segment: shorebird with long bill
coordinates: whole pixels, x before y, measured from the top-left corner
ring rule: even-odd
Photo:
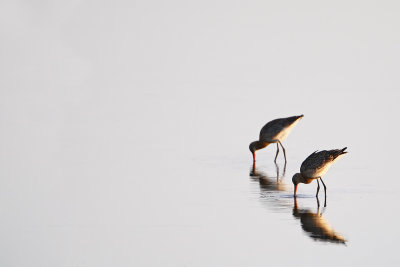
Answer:
[[[296,198],[297,189],[299,183],[310,184],[313,180],[317,180],[318,185],[317,190],[316,196],[318,196],[319,191],[320,187],[318,179],[319,181],[320,179],[324,187],[325,197],[326,195],[326,186],[322,179],[322,177],[327,171],[335,161],[343,155],[348,152],[344,151],[348,148],[346,147],[342,149],[325,150],[321,151],[316,151],[306,158],[303,162],[300,169],[300,173],[297,173],[293,176],[292,181],[294,185],[294,195]]]
[[[276,162],[277,157],[279,153],[279,145],[281,146],[284,154],[285,162],[287,162],[286,157],[286,152],[281,142],[286,138],[293,128],[297,123],[304,115],[298,116],[292,116],[292,117],[276,119],[269,122],[261,129],[258,141],[253,141],[255,142],[250,143],[249,148],[253,156],[253,161],[256,162],[256,151],[266,147],[267,146],[272,143],[277,143],[277,149],[275,158],[274,162]]]

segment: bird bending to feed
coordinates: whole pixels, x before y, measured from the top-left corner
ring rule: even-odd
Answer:
[[[320,179],[324,187],[325,195],[326,197],[326,188],[325,184],[322,179],[322,177],[327,171],[334,162],[343,155],[347,153],[345,150],[348,148],[346,147],[342,149],[326,150],[320,151],[316,151],[306,158],[303,162],[300,169],[300,173],[297,173],[293,176],[292,181],[294,185],[294,196],[296,196],[297,189],[299,183],[303,183],[307,184],[311,183],[315,178],[318,184],[316,196],[318,196],[319,191],[320,187],[318,179]]]
[[[253,161],[256,162],[256,156],[255,152],[267,146],[272,143],[277,143],[277,149],[275,159],[274,161],[275,163],[279,152],[279,145],[282,147],[284,155],[285,161],[286,163],[286,152],[281,142],[286,138],[292,129],[297,123],[304,115],[298,116],[292,116],[292,117],[276,119],[269,122],[261,129],[259,139],[260,140],[250,143],[249,148],[253,156]]]

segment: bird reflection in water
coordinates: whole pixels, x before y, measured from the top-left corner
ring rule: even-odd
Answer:
[[[270,175],[263,171],[258,170],[254,162],[250,170],[250,176],[251,180],[258,183],[260,191],[260,199],[265,202],[268,208],[272,208],[276,212],[286,212],[291,209],[292,205],[290,198],[282,198],[281,195],[292,190],[290,184],[285,183],[284,179],[286,171],[286,163],[283,167],[283,171],[281,175],[279,165],[275,164],[276,177],[275,174]]]
[[[254,162],[250,170],[250,176],[252,180],[259,183],[261,198],[263,203],[267,204],[268,207],[273,209],[274,212],[285,213],[289,213],[292,209],[292,214],[295,218],[300,220],[302,229],[315,241],[330,242],[340,244],[346,244],[346,239],[332,228],[320,212],[320,203],[318,198],[316,198],[317,204],[317,212],[313,212],[311,209],[305,208],[298,209],[297,198],[294,198],[294,206],[292,206],[291,200],[292,194],[286,194],[287,192],[291,192],[292,189],[289,184],[285,183],[283,178],[285,177],[286,165],[284,166],[282,175],[280,175],[280,170],[278,164],[275,165],[276,171],[276,177],[272,175],[268,175],[267,173],[257,169]],[[325,196],[324,209],[326,206],[326,198]]]
[[[318,241],[346,244],[346,239],[341,235],[334,230],[322,216],[322,215],[319,211],[319,201],[316,197],[318,207],[316,213],[309,209],[299,209],[296,196],[294,199],[293,216],[301,221],[301,225],[303,229],[313,240]]]
[[[255,161],[253,164],[249,174],[252,179],[254,180],[258,180],[260,185],[260,188],[264,190],[265,191],[285,191],[288,189],[288,185],[282,182],[286,172],[286,163],[284,164],[283,171],[282,175],[280,177],[280,172],[279,165],[275,163],[276,173],[276,179],[273,177],[262,171],[257,170]]]

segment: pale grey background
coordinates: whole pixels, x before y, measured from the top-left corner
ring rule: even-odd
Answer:
[[[399,266],[398,241],[400,235],[398,210],[400,181],[398,173],[399,127],[400,4],[395,1],[12,1],[2,0],[0,7],[0,266],[285,266],[290,265],[363,266]],[[317,149],[341,148],[348,145],[349,153],[327,172],[328,205],[323,217],[349,240],[347,246],[315,242],[302,231],[299,221],[292,216],[293,204],[291,178],[307,155]],[[271,119],[300,114],[306,115],[284,143],[288,152],[288,164],[285,178],[288,191],[271,194],[261,191],[257,182],[248,177],[252,158],[247,145],[257,138],[259,129]],[[269,147],[259,153],[258,168],[273,176],[275,147]],[[315,210],[315,184],[300,187],[299,205]]]

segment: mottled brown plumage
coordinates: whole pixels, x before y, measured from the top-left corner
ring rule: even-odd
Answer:
[[[318,186],[317,191],[317,196],[319,191],[319,184],[318,179],[320,179],[323,184],[325,192],[326,194],[326,187],[321,177],[325,174],[332,164],[341,156],[347,153],[345,150],[348,148],[346,147],[342,149],[326,150],[320,151],[316,151],[306,158],[303,162],[300,168],[300,173],[296,173],[292,179],[294,186],[295,184],[295,189],[294,193],[296,196],[297,187],[299,183],[303,183],[307,184],[311,183],[315,179],[317,179]]]
[[[345,151],[346,147],[342,149],[326,150],[320,151],[316,151],[306,158],[303,162],[300,168],[300,171],[303,177],[310,178],[316,177],[323,176],[334,161],[336,160],[342,155],[346,153]]]

